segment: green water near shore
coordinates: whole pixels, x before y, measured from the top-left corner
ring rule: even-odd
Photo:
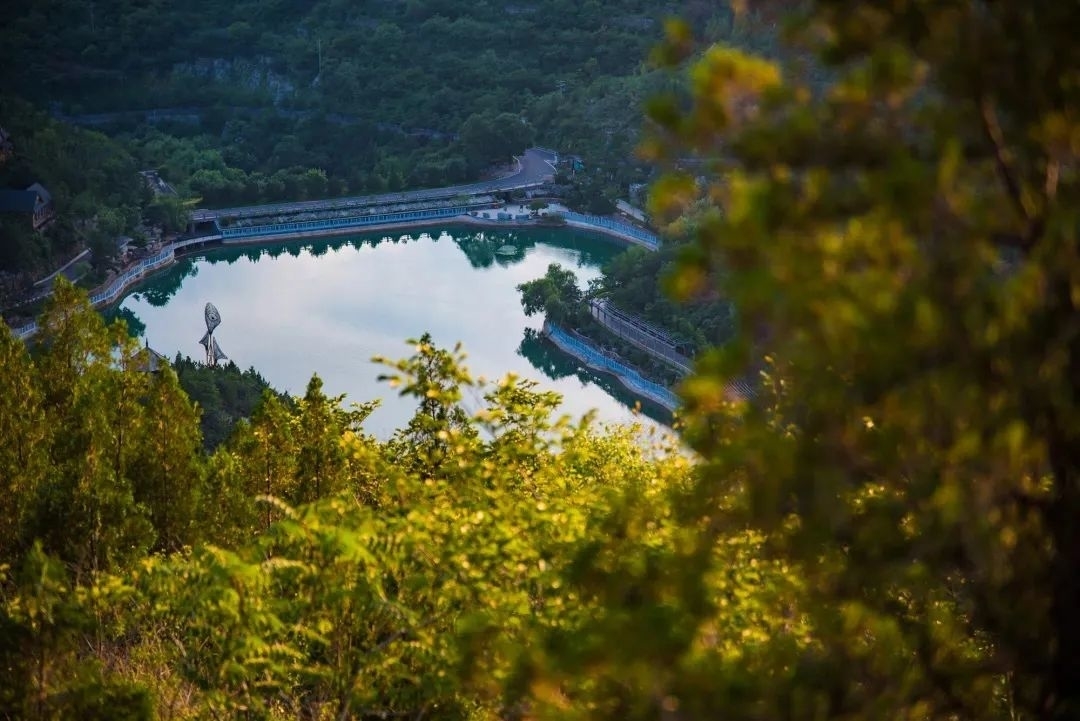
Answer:
[[[368,430],[383,438],[408,422],[416,406],[376,379],[383,368],[369,360],[376,355],[399,359],[412,353],[406,340],[430,331],[436,343],[447,348],[462,342],[472,374],[494,379],[512,371],[564,396],[562,411],[578,416],[593,408],[602,422],[640,422],[650,427],[670,419],[666,411],[643,403],[643,416],[630,410],[638,400],[613,378],[584,369],[537,335],[543,319],[524,317],[515,285],[541,276],[551,262],[573,269],[582,285],[599,275],[603,264],[626,249],[620,244],[570,229],[493,231],[453,226],[409,233],[353,235],[217,249],[189,256],[132,290],[114,310],[133,320],[152,348],[172,358],[178,353],[200,359],[204,303],[214,302],[224,319],[215,336],[226,354],[241,367],[253,366],[276,388],[300,395],[313,372],[322,376],[328,393],[347,393],[346,402],[382,398],[382,406],[367,422]],[[465,393],[465,405],[474,410],[483,404],[478,394]]]

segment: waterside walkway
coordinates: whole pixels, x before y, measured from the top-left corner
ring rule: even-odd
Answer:
[[[300,237],[346,233],[354,229],[371,228],[398,228],[417,227],[445,221],[500,227],[545,227],[541,219],[516,217],[506,213],[499,213],[497,209],[488,209],[495,218],[485,218],[476,206],[458,205],[456,206],[361,215],[313,220],[227,227],[220,229],[220,235],[224,243],[249,242],[275,238]],[[639,227],[598,216],[590,216],[567,211],[558,211],[548,214],[562,218],[566,226],[599,233],[656,251],[660,244],[659,237]]]
[[[370,230],[417,227],[448,222],[500,227],[541,226],[537,221],[512,218],[487,220],[477,217],[477,208],[469,205],[362,215],[353,217],[223,228],[217,234],[188,238],[165,245],[153,256],[140,261],[91,294],[91,302],[96,308],[113,303],[131,286],[172,263],[177,253],[193,246],[203,247],[221,244],[255,243],[289,238],[347,233],[360,229]],[[654,248],[660,244],[657,237],[631,225],[603,218],[566,212],[560,214],[567,217],[567,224]],[[30,339],[37,331],[36,322],[12,330],[22,340]]]
[[[94,292],[90,297],[91,304],[95,307],[106,305],[114,301],[131,285],[152,273],[172,263],[175,257],[175,245],[169,245],[151,257],[142,260]],[[38,327],[36,321],[13,330],[14,335],[25,341],[37,333]]]
[[[630,313],[623,311],[612,305],[606,300],[589,300],[590,315],[615,336],[641,349],[653,357],[665,362],[684,375],[692,371],[692,359],[679,352],[679,344],[678,340],[659,328]]]
[[[550,322],[546,321],[543,327],[544,334],[559,348],[594,369],[611,374],[627,389],[643,398],[674,412],[680,404],[678,397],[667,388],[644,378],[637,370],[603,353],[586,341]]]

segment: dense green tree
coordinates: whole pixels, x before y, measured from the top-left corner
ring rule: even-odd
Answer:
[[[253,368],[242,370],[231,361],[224,365],[209,367],[178,354],[172,364],[184,391],[200,408],[203,443],[206,451],[212,451],[225,441],[239,420],[249,418],[258,404],[263,394],[269,387],[265,379]]]
[[[477,113],[470,116],[461,127],[461,141],[468,160],[475,167],[481,167],[492,162],[507,162],[514,154],[519,154],[532,144],[534,133],[533,129],[524,119],[509,113]]]
[[[0,246],[0,267],[8,272],[15,272],[38,268],[51,251],[51,247],[47,239],[34,232],[24,218],[6,215],[0,217],[0,237],[4,241]]]
[[[159,226],[169,233],[181,232],[187,227],[190,217],[190,212],[187,201],[177,196],[171,195],[163,195],[157,197],[147,206],[145,215],[148,221]]]
[[[265,499],[290,497],[295,491],[296,472],[295,437],[294,420],[289,410],[272,391],[265,391],[250,420],[240,423],[230,442],[231,446],[243,461],[240,467],[244,492],[250,497],[260,496]],[[275,511],[274,504],[264,499],[262,511],[262,530],[267,530],[275,517],[280,517],[280,513]]]
[[[0,675],[0,713],[7,717],[41,721],[70,718],[104,721],[112,719],[130,721],[148,721],[153,718],[153,704],[150,695],[142,685],[105,672],[100,659],[85,653],[85,641],[96,629],[93,606],[84,590],[73,586],[63,565],[45,554],[36,544],[14,570],[0,563],[0,663],[5,672]],[[99,596],[114,598],[110,592]]]
[[[554,323],[575,323],[582,315],[582,306],[583,294],[577,283],[576,275],[571,271],[563,268],[557,264],[551,264],[542,278],[527,282],[518,286],[524,311],[527,316],[542,313]]]
[[[0,475],[4,480],[0,490],[0,563],[12,559],[26,540],[25,534],[36,499],[44,482],[47,468],[46,443],[49,432],[46,426],[40,390],[31,360],[24,343],[13,336],[5,325],[0,324],[0,440]]]
[[[151,701],[160,717],[244,716],[270,719],[369,716],[503,717],[517,708],[521,692],[539,693],[556,672],[566,693],[602,705],[613,696],[583,672],[602,649],[575,647],[574,638],[599,638],[589,623],[603,617],[611,628],[642,627],[653,607],[642,601],[607,615],[608,603],[639,594],[682,531],[674,511],[694,467],[670,445],[652,447],[630,432],[611,433],[551,416],[560,399],[512,376],[491,385],[475,380],[461,364],[461,352],[438,349],[424,336],[410,358],[393,363],[387,380],[418,403],[412,424],[386,443],[376,442],[358,427],[372,406],[344,410],[314,378],[304,399],[290,405],[271,392],[228,444],[209,457],[201,493],[193,492],[202,465],[196,409],[181,396],[169,368],[152,377],[145,373],[145,352],[124,344],[120,326],[107,329],[82,295],[62,283],[43,320],[41,363],[30,363],[9,348],[24,373],[52,393],[24,399],[48,419],[68,412],[62,431],[77,433],[80,444],[48,446],[46,476],[62,481],[41,489],[77,511],[58,524],[37,527],[63,561],[32,548],[3,567],[29,569],[0,580],[0,655],[8,674],[0,678],[0,705],[10,715],[49,718],[145,717]],[[729,648],[788,630],[788,617],[772,613],[788,582],[782,566],[755,566],[761,538],[736,536],[717,543],[717,588],[728,591],[739,613],[713,619]],[[191,545],[186,552],[143,556],[152,540],[130,536],[132,520],[151,524],[163,551]],[[122,408],[139,419],[123,433],[102,434],[101,418],[116,424]],[[134,505],[118,506],[122,478],[132,478]],[[91,470],[65,454],[77,450],[103,460]],[[635,533],[619,536],[616,519],[635,518]],[[76,542],[97,550],[100,562],[72,551]],[[694,610],[686,606],[664,617],[682,623]],[[603,586],[608,569],[618,574],[623,585]],[[132,545],[130,556],[115,551],[124,536]],[[767,594],[753,580],[776,577]],[[643,633],[636,649],[652,647],[653,637]],[[72,584],[62,562],[79,573]],[[480,406],[467,412],[466,395]],[[74,473],[82,487],[68,488]]]
[[[10,136],[15,151],[0,164],[0,188],[25,188],[35,182],[41,183],[51,195],[56,221],[41,232],[29,232],[27,218],[19,218],[18,228],[6,218],[0,228],[0,267],[37,272],[54,267],[48,261],[69,260],[73,249],[81,244],[87,234],[98,245],[96,258],[103,266],[115,253],[116,236],[135,231],[141,208],[149,201],[149,190],[138,173],[134,158],[122,144],[99,133],[73,127],[55,120],[19,99],[0,94],[0,122]]]
[[[157,537],[154,547],[167,552],[177,551],[197,539],[196,514],[202,490],[201,440],[197,409],[181,388],[175,373],[169,366],[156,371],[150,384],[145,401],[145,418],[137,444],[137,456],[132,469],[136,500],[146,506]]]
[[[614,198],[619,191],[601,169],[593,167],[574,174],[572,189],[567,198],[567,202],[573,207],[589,214],[606,215],[615,212]]]
[[[245,485],[248,480],[243,467],[246,460],[222,447],[207,459],[203,487],[198,499],[197,525],[198,537],[206,543],[225,548],[235,548],[251,540],[258,532],[262,518],[254,496]]]
[[[346,455],[341,443],[345,429],[340,408],[343,396],[330,398],[325,395],[321,379],[316,375],[309,381],[304,397],[298,403],[296,431],[297,457],[295,483],[287,499],[296,506],[335,494],[345,487]]]
[[[451,352],[434,345],[430,334],[426,333],[418,340],[412,341],[417,353],[409,359],[400,361],[377,358],[393,371],[379,377],[393,388],[399,388],[399,394],[418,398],[418,409],[406,427],[397,431],[390,443],[391,454],[399,453],[401,459],[410,469],[433,474],[450,470],[446,465],[453,457],[474,444],[477,435],[462,404],[464,390],[473,386],[473,380],[462,364],[463,356],[460,346]]]
[[[588,527],[589,509],[605,503],[607,494],[624,487],[655,491],[684,479],[690,465],[675,456],[667,466],[651,463],[629,436],[599,437],[587,428],[550,420],[551,394],[534,394],[528,385],[507,377],[488,393],[489,403],[479,415],[492,438],[452,449],[455,464],[409,471],[398,454],[408,452],[392,443],[384,447],[346,436],[345,448],[353,460],[380,468],[391,504],[378,509],[337,496],[297,509],[280,506],[283,517],[258,539],[237,552],[209,549],[147,565],[138,582],[134,601],[143,626],[175,630],[163,663],[176,668],[193,688],[198,708],[228,715],[244,709],[270,718],[373,715],[416,715],[496,718],[503,712],[503,680],[516,676],[519,650],[533,628],[569,627],[585,618],[574,598],[561,593],[565,544],[601,538],[605,529]],[[401,362],[403,379],[428,362],[433,350],[421,347],[415,357]],[[462,432],[448,414],[432,420],[431,432]],[[412,384],[406,390],[423,407],[431,385]],[[440,366],[444,375],[466,377],[448,353]]]
[[[107,569],[134,560],[147,546],[153,534],[144,509],[135,502],[129,469],[142,416],[140,403],[146,384],[145,373],[137,367],[135,349],[120,322],[109,328],[92,309],[86,294],[60,277],[39,321],[40,377],[46,422],[50,430],[48,449],[53,470],[38,496],[32,533],[44,540],[46,552],[54,553],[83,573]],[[115,358],[126,359],[120,371],[115,368]]]

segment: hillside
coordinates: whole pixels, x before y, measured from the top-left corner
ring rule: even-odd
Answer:
[[[461,3],[449,0],[417,0],[355,4],[326,0],[310,3],[270,2],[147,4],[127,1],[17,0],[7,5],[6,21],[0,29],[0,85],[70,118],[128,136],[141,163],[166,169],[169,180],[215,203],[284,196],[285,171],[319,170],[327,177],[299,184],[321,195],[458,182],[505,158],[490,155],[489,144],[462,134],[468,120],[518,119],[537,141],[612,167],[622,184],[643,176],[630,162],[645,98],[674,81],[670,75],[644,69],[649,50],[662,36],[662,21],[680,7],[653,0],[613,0]],[[772,30],[749,21],[738,25],[726,3],[696,5],[696,27],[704,39],[726,39],[761,47],[771,44]],[[138,112],[149,108],[160,111],[150,118]]]

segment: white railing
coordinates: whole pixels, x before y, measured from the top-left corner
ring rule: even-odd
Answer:
[[[29,324],[12,330],[14,335],[21,340],[25,340],[35,334],[37,330],[37,322],[32,322]]]
[[[154,256],[143,260],[113,280],[104,288],[90,296],[91,305],[95,307],[113,302],[132,282],[172,261],[174,257],[174,245],[168,245]],[[13,334],[21,340],[26,340],[36,334],[38,327],[36,321],[12,330]]]
[[[174,247],[170,244],[153,257],[145,259],[116,278],[105,288],[92,295],[90,299],[92,305],[96,306],[108,303],[120,295],[131,282],[148,272],[152,271],[172,261],[174,254]]]

